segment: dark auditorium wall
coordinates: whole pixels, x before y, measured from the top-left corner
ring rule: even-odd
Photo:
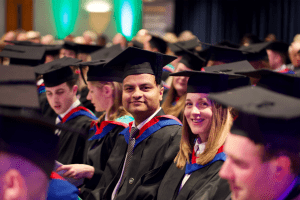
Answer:
[[[278,39],[286,42],[291,43],[295,35],[300,32],[299,19],[300,21],[300,14],[299,10],[300,6],[300,1],[296,0],[196,0],[176,0],[175,31],[178,35],[182,30],[191,30],[202,42],[215,43],[225,40],[229,40],[238,43],[245,33],[252,33],[258,35],[260,39],[264,39],[268,33],[274,33]]]
[[[5,0],[0,0],[0,37],[2,37],[2,36],[5,32]]]

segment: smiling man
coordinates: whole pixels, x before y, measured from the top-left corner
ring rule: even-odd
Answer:
[[[210,95],[210,98],[224,105],[235,107],[239,112],[239,117],[235,120],[225,144],[224,150],[227,156],[227,158],[222,167],[219,174],[222,178],[227,179],[230,185],[232,193],[228,199],[239,200],[283,200],[300,199],[300,181],[299,177],[300,171],[300,148],[299,144],[300,140],[298,127],[300,122],[299,99],[294,98],[265,89],[258,86],[254,87],[249,86],[219,94]]]
[[[116,142],[115,148],[113,149],[97,189],[92,194],[88,199],[110,199],[114,200],[137,199],[155,199],[158,187],[166,171],[173,161],[179,148],[181,125],[177,118],[171,116],[165,115],[160,106],[160,101],[162,100],[163,88],[160,84],[161,83],[162,67],[176,58],[174,57],[130,47],[124,51],[109,62],[105,67],[112,67],[123,71],[123,95],[122,100],[124,108],[134,117],[134,122],[129,124],[129,127],[122,131]]]
[[[78,86],[76,85],[77,77],[70,68],[81,60],[65,57],[49,63],[41,65],[35,68],[36,73],[43,74],[43,76],[46,92],[47,99],[51,107],[57,115],[55,124],[63,124],[72,129],[86,133],[86,135],[78,134],[64,130],[65,131],[56,130],[56,134],[60,136],[59,147],[59,152],[58,161],[64,164],[68,164],[83,163],[83,154],[86,140],[88,136],[91,121],[97,119],[91,111],[81,105],[80,101],[76,97]]]

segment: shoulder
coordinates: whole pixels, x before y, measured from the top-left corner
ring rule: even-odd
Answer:
[[[47,198],[49,200],[56,199],[73,200],[77,200],[78,198],[79,191],[78,190],[75,186],[65,180],[56,179],[52,179],[49,183],[48,195]]]

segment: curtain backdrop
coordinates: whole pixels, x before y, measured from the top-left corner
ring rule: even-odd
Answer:
[[[191,30],[202,42],[215,43],[227,40],[231,41],[235,43],[239,43],[244,34],[249,33],[255,34],[262,40],[270,33],[274,33],[278,40],[290,43],[293,41],[293,37],[298,33],[300,33],[300,0],[176,0],[175,21],[175,26],[174,28],[176,35],[185,30]]]

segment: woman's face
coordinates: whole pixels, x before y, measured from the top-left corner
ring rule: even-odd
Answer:
[[[181,96],[185,94],[187,90],[187,84],[189,77],[181,76],[174,76],[173,79],[173,85],[175,89],[176,90],[178,95]],[[191,71],[191,69],[187,67],[182,63],[178,63],[177,67],[175,71],[175,72],[186,71]]]
[[[106,109],[105,103],[105,99],[102,88],[98,87],[95,86],[91,84],[92,83],[88,81],[87,84],[89,91],[88,96],[87,94],[87,99],[91,101],[91,102],[94,106],[96,111],[99,112],[105,111]]]
[[[207,98],[208,94],[206,93],[187,93],[185,108],[184,113],[185,116],[188,124],[192,132],[200,137],[201,141],[203,142],[207,142],[212,121],[212,102]]]

